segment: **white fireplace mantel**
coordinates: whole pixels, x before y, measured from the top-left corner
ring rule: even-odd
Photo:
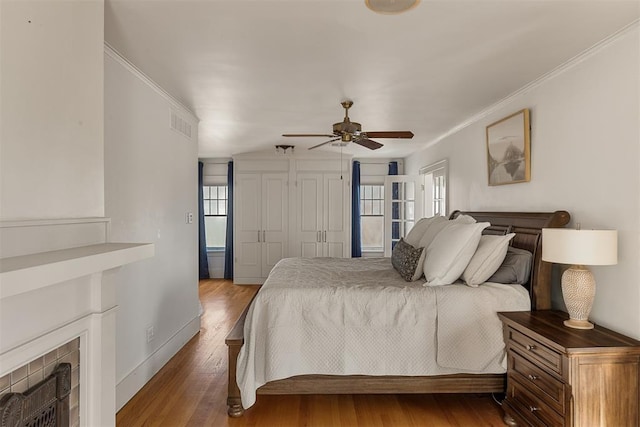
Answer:
[[[104,271],[154,256],[154,244],[118,243],[103,243],[99,244],[0,259],[0,299],[32,291],[58,283]]]

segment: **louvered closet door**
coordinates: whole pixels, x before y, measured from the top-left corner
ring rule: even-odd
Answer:
[[[288,224],[288,173],[262,174],[262,276],[266,277],[276,263],[286,256],[287,252]]]
[[[296,179],[296,193],[298,205],[296,223],[296,242],[295,255],[309,258],[323,256],[322,249],[323,212],[322,208],[323,200],[323,178],[322,174],[313,174],[299,173]]]
[[[262,216],[261,212],[262,194],[261,174],[237,174],[234,189],[234,223],[235,233],[234,256],[236,261],[234,267],[234,277],[257,278],[262,277],[262,229],[261,224]]]
[[[349,252],[347,249],[347,213],[345,207],[348,202],[345,198],[348,192],[346,190],[346,181],[342,178],[340,174],[325,174],[323,178],[324,184],[323,217],[323,234],[322,238],[324,245],[324,256],[333,257],[343,257],[348,256]]]

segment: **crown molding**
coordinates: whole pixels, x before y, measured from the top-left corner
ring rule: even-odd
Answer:
[[[177,108],[190,116],[193,121],[197,124],[200,120],[195,113],[178,100],[143,72],[105,41],[104,44],[104,49],[105,53],[122,65],[126,69],[170,103],[173,108]]]
[[[481,111],[425,144],[425,148],[432,146],[467,127],[478,122],[503,108],[520,96],[527,93],[576,66],[595,55],[639,27],[640,20],[636,20],[587,49],[517,90],[504,98]]]

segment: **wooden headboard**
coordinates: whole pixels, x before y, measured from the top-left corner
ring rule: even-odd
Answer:
[[[568,224],[570,217],[569,213],[565,211],[560,211],[544,213],[512,212],[472,212],[454,211],[449,218],[453,219],[462,214],[471,216],[479,222],[488,222],[492,225],[484,230],[484,234],[499,234],[516,233],[510,244],[514,247],[530,251],[533,255],[533,262],[529,280],[525,285],[531,295],[531,310],[543,310],[551,308],[551,264],[541,260],[541,254],[542,250],[541,241],[542,228],[560,228]]]

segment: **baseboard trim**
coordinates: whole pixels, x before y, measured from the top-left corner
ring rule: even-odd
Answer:
[[[210,269],[210,278],[213,278],[220,279],[224,278],[224,269]]]
[[[260,285],[264,283],[266,279],[264,278],[234,278],[232,282],[236,285]]]
[[[187,342],[199,332],[200,328],[200,316],[197,316],[188,323],[153,353],[144,361],[135,368],[116,385],[116,411],[118,411],[151,379]]]

